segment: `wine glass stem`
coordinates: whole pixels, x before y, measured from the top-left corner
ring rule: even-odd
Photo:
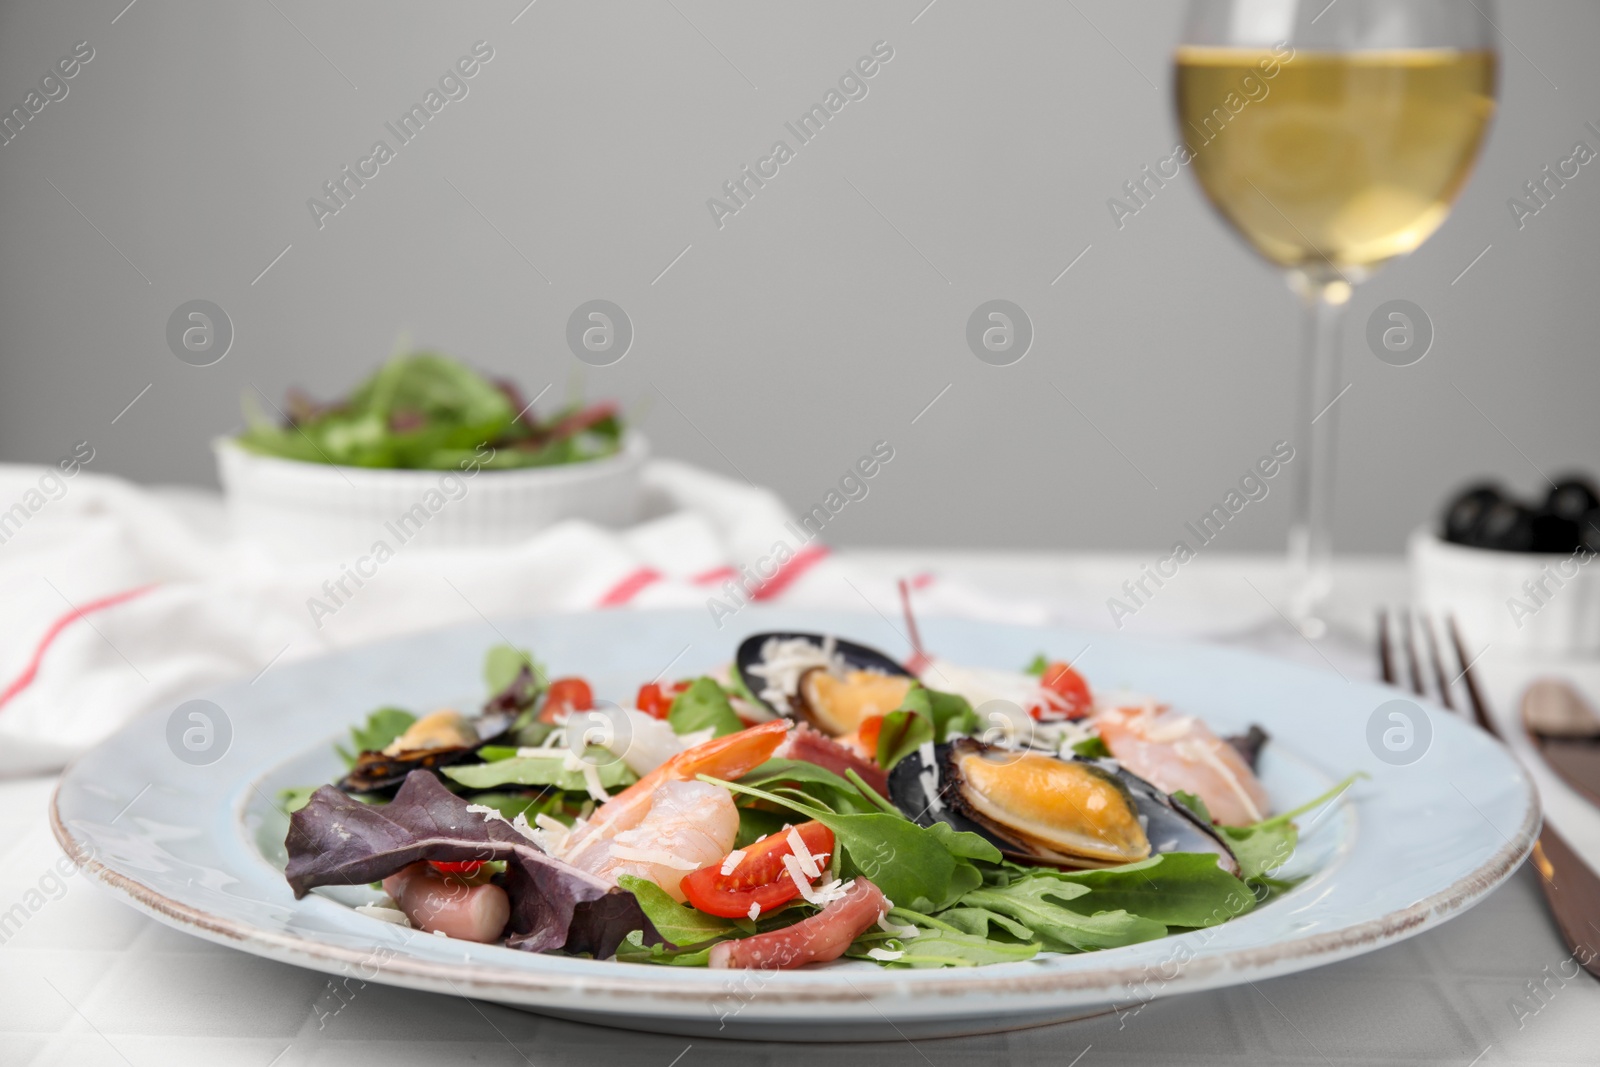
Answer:
[[[1290,618],[1310,637],[1320,636],[1327,628],[1319,612],[1332,587],[1332,513],[1335,479],[1336,433],[1340,392],[1340,327],[1352,288],[1343,280],[1324,282],[1301,278],[1294,281],[1305,303],[1305,335],[1300,384],[1300,418],[1297,424],[1298,440],[1291,441],[1298,467],[1289,542],[1291,581]]]

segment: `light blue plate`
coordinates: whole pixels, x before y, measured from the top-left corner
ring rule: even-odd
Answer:
[[[1137,1006],[1151,998],[1300,971],[1383,947],[1459,914],[1508,877],[1529,852],[1541,821],[1536,796],[1519,765],[1493,740],[1443,708],[1425,706],[1431,740],[1421,758],[1401,766],[1378,759],[1368,723],[1398,691],[1231,650],[1073,631],[930,619],[923,626],[928,649],[955,662],[1015,669],[1041,651],[1077,662],[1096,689],[1127,687],[1156,695],[1227,733],[1259,722],[1271,733],[1261,768],[1276,811],[1295,806],[1355,770],[1368,774],[1336,809],[1300,823],[1307,832],[1288,871],[1306,879],[1287,895],[1222,926],[1119,949],[972,969],[897,972],[854,961],[774,974],[669,968],[537,955],[424,935],[360,915],[338,900],[361,903],[367,891],[347,888],[294,900],[278,869],[286,820],[273,806],[281,787],[325,782],[341,772],[330,742],[382,703],[422,710],[481,699],[480,665],[486,646],[506,640],[531,648],[554,672],[588,677],[601,697],[624,700],[661,671],[684,677],[726,663],[742,636],[765,629],[834,632],[903,656],[904,638],[879,616],[749,608],[716,629],[705,612],[620,612],[551,616],[429,633],[273,669],[253,683],[239,682],[205,695],[226,714],[206,752],[202,725],[164,712],[136,719],[67,770],[53,800],[56,837],[90,874],[160,921],[209,940],[332,974],[488,1000],[621,1027],[698,1035],[812,1041],[949,1035],[1011,1029]]]

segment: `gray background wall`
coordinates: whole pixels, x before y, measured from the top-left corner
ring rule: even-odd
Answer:
[[[1118,231],[1105,201],[1174,143],[1168,59],[1182,13],[1179,2],[817,2],[500,0],[490,3],[144,0],[28,1],[0,7],[0,109],[9,110],[80,39],[96,56],[0,155],[0,460],[49,461],[90,439],[97,469],[148,482],[214,483],[207,440],[237,424],[242,390],[341,392],[389,352],[400,332],[559,394],[579,365],[563,343],[568,313],[595,296],[623,305],[638,330],[632,352],[614,367],[585,370],[588,393],[650,403],[645,426],[658,451],[776,487],[794,506],[812,503],[875,438],[890,439],[897,458],[828,530],[835,544],[1164,547],[1290,428],[1298,318],[1282,282],[1222,228],[1185,174]],[[1529,489],[1564,467],[1600,467],[1597,268],[1600,254],[1600,168],[1590,166],[1519,232],[1505,201],[1600,124],[1600,7],[1585,0],[1501,4],[1503,103],[1483,159],[1450,221],[1422,250],[1357,291],[1348,333],[1338,540],[1345,549],[1392,550],[1457,481],[1487,472]],[[857,100],[720,231],[704,202],[768,147],[880,38],[896,53]],[[478,39],[496,52],[469,88],[319,231],[305,201],[356,159]],[[1387,367],[1367,352],[1360,329],[1376,305],[1399,296],[1421,304],[1438,330],[1432,353],[1411,368]],[[963,341],[969,312],[995,296],[1020,303],[1038,331],[1029,356],[1005,369],[980,364]],[[197,296],[222,305],[238,334],[225,360],[200,369],[176,360],[164,342],[168,314]],[[1283,486],[1226,533],[1228,549],[1279,547],[1289,497]]]

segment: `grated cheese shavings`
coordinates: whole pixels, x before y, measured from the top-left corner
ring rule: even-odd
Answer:
[[[750,673],[764,681],[759,698],[787,715],[793,711],[789,696],[798,690],[800,676],[809,669],[822,667],[842,677],[848,668],[844,660],[836,651],[834,638],[828,635],[820,647],[805,638],[780,639],[775,637],[764,642],[761,649],[761,662],[749,668]]]
[[[808,880],[813,881],[821,875],[821,867],[817,864],[816,859],[809,851],[798,830],[792,828],[787,832],[786,841],[790,846],[801,870],[805,872]]]
[[[866,955],[872,959],[886,962],[896,960],[903,956],[905,952],[898,950],[893,950],[882,948],[872,948],[867,951]]]
[[[758,919],[762,911],[761,906],[758,902],[753,902],[747,915],[752,922]]]
[[[902,926],[889,921],[886,913],[879,917],[877,925],[881,930],[907,940],[917,937],[920,932],[916,926],[912,925]]]
[[[727,877],[733,874],[745,857],[745,851],[736,849],[725,857],[719,869],[721,875]]]
[[[409,928],[412,924],[404,912],[397,907],[388,906],[381,903],[360,905],[354,908],[357,913],[385,922]]]

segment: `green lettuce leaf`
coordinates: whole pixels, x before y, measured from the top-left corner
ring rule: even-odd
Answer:
[[[486,652],[483,668],[483,676],[488,694],[497,694],[503,692],[514,682],[524,666],[528,667],[534,678],[537,689],[533,696],[543,688],[542,682],[547,676],[546,672],[529,651],[506,645],[495,645]],[[526,703],[533,702],[529,698]]]
[[[416,716],[402,709],[386,706],[373,711],[361,725],[350,727],[351,747],[350,751],[340,745],[335,746],[337,752],[348,766],[353,766],[359,753],[366,751],[379,751],[386,747],[404,733],[416,720]]]
[[[875,762],[886,771],[923,744],[934,741],[934,729],[931,719],[915,711],[902,709],[892,712],[884,717],[878,737]]]
[[[806,761],[772,758],[740,777],[740,781],[751,787],[768,788],[780,785],[789,785],[804,792],[834,811],[857,812],[877,810],[875,806],[853,783],[821,766]]]
[[[1035,957],[1041,946],[1037,943],[1003,942],[945,927],[917,925],[918,933],[914,938],[899,938],[888,935],[858,939],[847,953],[849,957],[868,960],[890,969],[927,969],[947,967],[964,967],[1023,961]],[[901,952],[901,956],[892,960],[875,960],[867,954],[872,948],[883,948]]]
[[[739,935],[741,929],[728,920],[705,914],[691,907],[678,903],[661,888],[649,880],[624,874],[617,880],[620,886],[633,894],[645,915],[660,935],[674,946],[687,947]]]
[[[970,734],[976,730],[978,723],[977,716],[968,701],[960,695],[929,689],[919,684],[913,684],[897,711],[911,711],[923,716],[932,724],[935,743],[944,743],[951,732]]]
[[[1202,853],[1166,853],[1132,864],[1107,869],[1076,871],[1037,869],[1034,876],[1055,878],[1088,888],[1089,894],[1073,898],[1068,906],[1080,912],[1124,911],[1172,927],[1206,927],[1217,925],[1252,909],[1255,901],[1248,885],[1219,867],[1217,855]]]
[[[509,785],[549,787],[567,791],[587,791],[585,776],[581,771],[564,769],[565,748],[551,749],[549,756],[519,756],[476,764],[459,764],[440,768],[440,772],[452,780],[471,789],[487,789]],[[595,765],[600,783],[609,793],[638,781],[638,776],[621,760],[605,749],[591,746],[584,756]]]
[[[1090,759],[1112,758],[1112,754],[1101,738],[1094,736],[1072,744],[1073,751],[1079,756]]]
[[[982,909],[1007,916],[1023,926],[1048,949],[1067,952],[1119,947],[1166,936],[1167,928],[1164,924],[1123,910],[1114,910],[1085,914],[1068,906],[1068,902],[1090,894],[1089,887],[1046,876],[1021,879],[1003,887],[985,887],[974,890],[961,898],[962,907]]]
[[[704,676],[697,679],[685,690],[674,698],[666,720],[676,734],[681,735],[713,727],[715,738],[738,732],[744,728],[722,687],[714,679]]]
[[[674,949],[662,944],[647,946],[643,945],[643,931],[634,931],[626,936],[616,951],[615,958],[621,962],[652,964],[675,966],[704,967],[708,965],[711,944],[697,949]]]

